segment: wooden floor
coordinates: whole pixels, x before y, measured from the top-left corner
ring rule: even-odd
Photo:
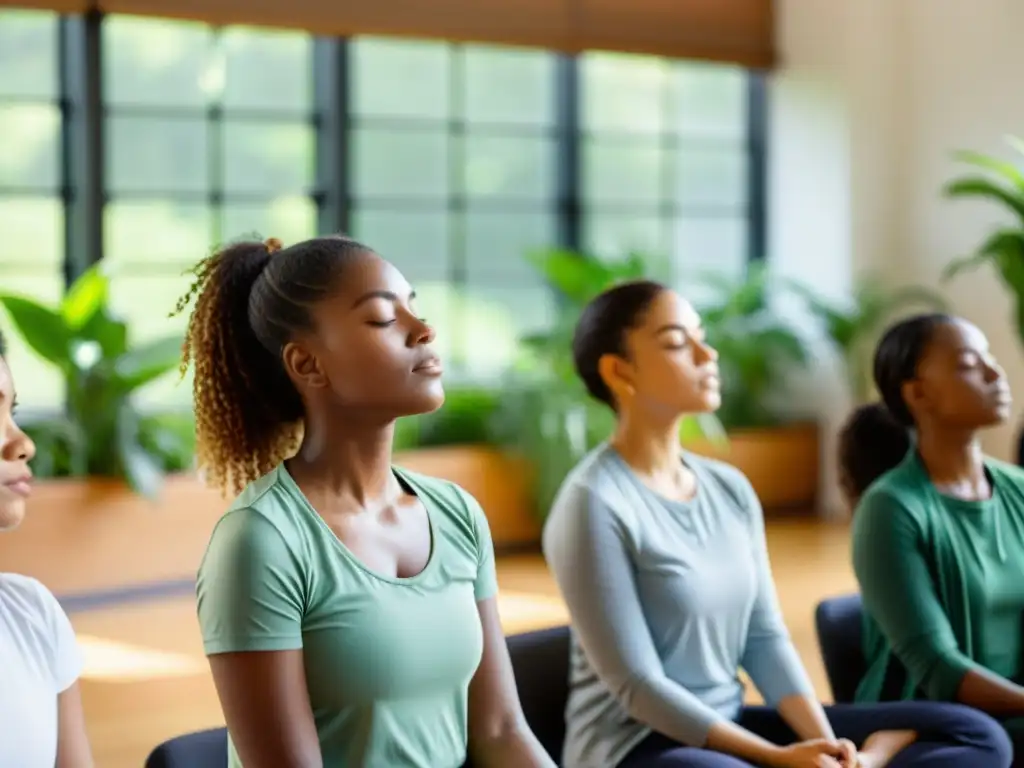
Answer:
[[[86,667],[82,687],[90,735],[98,768],[140,768],[152,747],[166,738],[189,731],[223,724],[203,653],[191,597],[75,613],[71,618],[86,654]],[[853,591],[854,581],[849,567],[848,530],[844,525],[792,520],[769,523],[768,536],[776,583],[787,622],[822,699],[829,694],[818,655],[812,620],[813,606],[823,597]],[[503,624],[509,633],[555,625],[566,621],[565,610],[542,560],[534,555],[498,559]]]

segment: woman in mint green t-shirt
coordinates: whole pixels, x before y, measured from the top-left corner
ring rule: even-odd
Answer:
[[[441,364],[431,348],[435,331],[414,311],[414,293],[399,271],[368,248],[343,236],[308,240],[283,249],[277,240],[231,244],[199,264],[196,283],[178,310],[196,295],[185,343],[184,364],[193,364],[198,461],[209,483],[239,494],[214,530],[198,575],[198,612],[206,651],[229,731],[231,765],[256,768],[459,768],[469,756],[476,764],[546,768],[554,765],[524,723],[497,610],[493,551],[486,518],[475,500],[456,485],[391,466],[392,437],[396,418],[437,410],[442,403]]]
[[[982,331],[963,319],[940,313],[912,317],[889,328],[875,352],[874,377],[884,405],[857,410],[844,429],[839,443],[845,489],[856,503],[853,525],[853,564],[864,600],[867,672],[857,692],[860,702],[920,698],[966,703],[1002,719],[1018,747],[1024,743],[1024,729],[1017,720],[1024,712],[1024,471],[983,455],[978,439],[979,430],[1004,422],[1010,414],[1010,389]]]

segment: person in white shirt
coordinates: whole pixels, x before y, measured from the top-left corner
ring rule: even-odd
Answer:
[[[78,680],[83,664],[71,624],[55,597],[36,579],[0,571],[0,768],[92,768],[93,762],[87,736]],[[33,442],[14,422],[15,388],[0,336],[0,533],[10,532],[21,523],[32,484],[29,463],[36,451]]]

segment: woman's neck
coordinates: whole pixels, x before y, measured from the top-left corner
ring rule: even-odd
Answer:
[[[662,420],[641,416],[635,413],[619,413],[616,429],[609,442],[629,465],[639,473],[652,477],[669,473],[678,473],[681,467],[679,434],[681,417]]]
[[[949,430],[932,427],[918,429],[917,451],[930,478],[937,487],[958,496],[974,498],[984,498],[990,495],[989,483],[984,466],[984,456],[976,433],[972,430]]]
[[[361,506],[370,501],[392,496],[398,485],[391,468],[394,421],[383,424],[346,423],[343,429],[325,419],[309,419],[302,443],[297,453],[288,463],[293,475],[299,474],[306,483],[314,484],[332,496],[347,497]]]

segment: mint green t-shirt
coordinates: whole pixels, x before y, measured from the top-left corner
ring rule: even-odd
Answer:
[[[395,475],[425,505],[431,525],[432,545],[429,562],[421,573],[409,578],[391,578],[371,571],[353,556],[309,503],[283,465],[248,486],[216,525],[197,577],[198,614],[206,653],[303,649],[308,690],[325,768],[459,768],[466,758],[468,685],[479,664],[484,644],[476,603],[497,593],[492,543],[486,519],[477,501],[455,484],[394,468]],[[229,749],[231,768],[242,766],[232,745]]]

